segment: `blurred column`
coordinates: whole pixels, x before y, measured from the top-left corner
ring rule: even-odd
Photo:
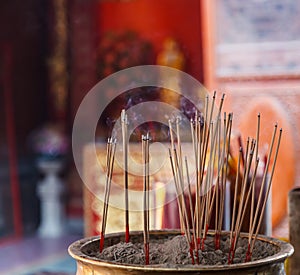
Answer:
[[[64,192],[65,190],[63,181],[59,178],[58,174],[62,170],[64,165],[63,161],[59,160],[48,161],[46,160],[38,161],[38,167],[45,176],[43,180],[39,183],[38,190],[38,194],[41,201],[41,223],[38,232],[41,237],[57,237],[63,235],[66,229],[66,220],[63,199]]]

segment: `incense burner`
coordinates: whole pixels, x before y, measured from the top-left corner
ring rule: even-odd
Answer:
[[[131,274],[129,275],[142,274],[197,274],[205,275],[208,274],[218,274],[222,275],[235,274],[245,274],[268,275],[285,274],[284,267],[284,263],[287,258],[293,254],[294,249],[289,243],[276,239],[260,235],[259,234],[258,240],[268,243],[276,247],[277,252],[273,255],[262,259],[239,264],[207,266],[205,265],[192,265],[173,267],[169,267],[158,265],[130,265],[104,261],[88,256],[88,251],[94,247],[99,247],[99,237],[92,237],[79,240],[69,246],[69,254],[77,261],[77,271],[76,275],[100,275],[104,274],[108,275],[117,274]],[[174,231],[163,230],[159,231],[150,231],[150,247],[151,245],[151,239],[168,237],[174,235],[179,235],[180,231]],[[124,240],[124,233],[115,233],[106,235],[105,246],[110,246],[118,243]],[[142,241],[143,237],[143,232],[132,232],[131,235],[133,242],[138,241]],[[247,238],[247,233],[241,233],[241,238]],[[209,232],[208,235],[213,235],[213,232]],[[222,234],[230,234],[227,232],[223,232]]]

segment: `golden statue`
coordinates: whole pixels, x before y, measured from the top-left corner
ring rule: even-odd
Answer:
[[[174,68],[180,70],[184,70],[185,60],[184,56],[181,51],[177,42],[174,38],[169,37],[164,40],[163,46],[163,50],[158,54],[157,59],[157,64]],[[171,103],[174,107],[179,107],[180,102],[179,101],[179,96],[176,92],[172,92],[168,89],[162,89],[161,92],[161,97],[160,97],[163,102]],[[167,84],[172,90],[179,92],[180,90],[180,80],[179,75],[171,78],[168,74],[167,76],[162,70],[161,77]]]

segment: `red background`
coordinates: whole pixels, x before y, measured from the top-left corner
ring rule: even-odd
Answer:
[[[128,30],[128,29],[136,31],[139,35],[152,43],[156,55],[162,49],[162,45],[165,38],[170,36],[174,38],[179,42],[180,46],[186,57],[186,67],[185,71],[202,82],[202,55],[201,38],[200,5],[199,0],[161,0],[157,1],[141,0],[132,0],[134,1],[114,2],[103,2],[98,4],[97,11],[97,22],[100,39],[106,31],[114,30],[117,31]]]

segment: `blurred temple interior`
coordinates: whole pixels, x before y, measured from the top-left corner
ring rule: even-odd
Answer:
[[[246,143],[246,137],[255,135],[257,113],[261,114],[261,135],[262,154],[266,154],[275,122],[284,130],[272,186],[267,233],[273,236],[288,239],[288,192],[300,183],[300,171],[296,161],[300,155],[300,40],[300,1],[266,0],[251,0],[247,1],[231,0],[86,0],[26,0],[1,0],[0,5],[0,236],[0,255],[12,246],[29,239],[38,246],[36,240],[61,240],[63,236],[68,236],[67,240],[99,234],[99,225],[101,221],[101,207],[97,198],[85,185],[77,172],[72,153],[72,132],[73,122],[80,104],[87,93],[101,80],[120,70],[139,65],[164,65],[184,71],[202,83],[210,95],[216,90],[218,101],[225,92],[224,111],[234,113],[233,135]],[[128,108],[142,101],[162,100],[180,108],[176,95],[162,92],[161,88],[152,87],[140,88],[117,97],[113,87],[108,87],[99,98],[110,102],[100,119],[95,138],[100,144],[98,157],[103,159],[105,150],[100,146],[110,134],[111,127],[123,108]],[[93,172],[94,159],[89,156],[91,148],[85,143],[82,149],[82,164],[86,181],[96,181],[102,178]],[[123,230],[123,217],[116,209],[115,221],[108,222],[108,231]],[[26,267],[11,273],[1,258],[0,263],[0,274],[22,274],[26,268],[34,274],[32,267]],[[164,209],[155,216],[154,227],[168,227],[163,215]],[[75,274],[72,265],[70,271],[61,269],[62,274]],[[140,183],[137,178],[131,185],[137,189]],[[67,244],[59,249],[67,255]],[[163,129],[157,134],[163,136]],[[56,205],[50,209],[53,201]],[[86,114],[87,121],[90,114]]]

